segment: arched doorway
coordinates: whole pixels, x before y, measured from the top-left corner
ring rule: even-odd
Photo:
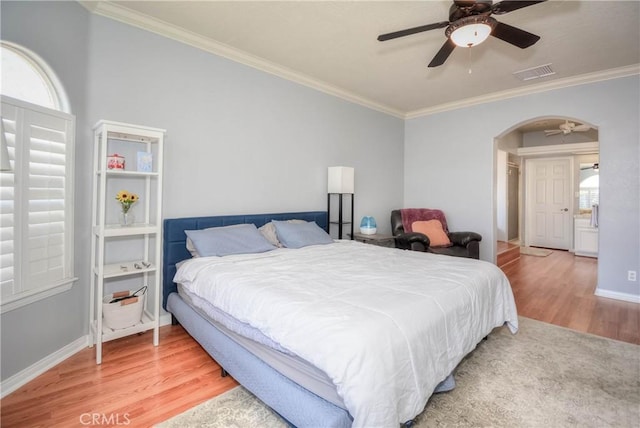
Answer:
[[[552,240],[537,239],[537,237],[554,235],[560,226],[566,235],[566,246],[555,246],[573,251],[574,237],[574,216],[590,216],[592,209],[581,202],[580,194],[585,192],[579,188],[581,180],[580,172],[599,163],[598,130],[594,125],[573,118],[553,116],[533,118],[513,126],[495,139],[495,174],[496,214],[493,219],[496,238],[496,263],[501,266],[518,258],[522,247],[535,246],[553,246]],[[536,211],[531,209],[543,196],[548,197],[558,182],[555,177],[547,177],[545,184],[538,178],[526,180],[527,162],[530,170],[535,166],[541,171],[560,170],[557,165],[549,163],[553,159],[562,160],[562,164],[568,167],[565,178],[567,182],[560,192],[569,199],[560,207],[551,206]],[[535,186],[542,186],[537,197]],[[563,218],[563,224],[558,223]]]

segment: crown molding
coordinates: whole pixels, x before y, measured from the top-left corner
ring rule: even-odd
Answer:
[[[331,85],[303,74],[223,44],[163,21],[129,9],[124,6],[106,1],[92,1],[78,0],[79,3],[92,13],[119,21],[160,35],[186,44],[259,70],[308,87],[362,106],[403,119],[406,113],[352,93],[336,86]]]
[[[99,2],[98,1],[88,0],[76,0],[78,3],[90,12],[93,13],[97,7]]]
[[[640,64],[633,65],[575,76],[479,96],[407,112],[380,103],[274,63],[202,36],[161,20],[156,19],[107,0],[76,0],[91,13],[119,21],[183,43],[259,70],[359,105],[405,120],[501,100],[579,85],[640,74]]]
[[[429,115],[491,102],[553,90],[574,86],[630,76],[636,75],[640,75],[640,64],[633,65],[575,76],[520,88],[497,92],[485,95],[474,97],[423,109],[412,111],[405,114],[404,119],[411,119]]]

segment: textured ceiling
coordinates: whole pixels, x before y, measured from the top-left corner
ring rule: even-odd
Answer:
[[[445,42],[444,28],[379,43],[375,38],[380,34],[448,19],[449,1],[256,1],[137,1],[81,2],[88,8],[104,15],[145,27],[152,21],[155,32],[165,26],[174,38],[198,39],[197,45],[206,45],[210,50],[278,75],[348,97],[401,116],[416,114],[464,100],[517,92],[542,83],[569,81],[578,76],[623,69],[636,74],[640,60],[640,1],[554,1],[546,2],[494,17],[500,21],[541,36],[539,43],[523,50],[492,37],[477,47],[456,49],[442,67],[427,68],[427,64]],[[550,63],[556,75],[523,82],[513,76],[513,72]]]

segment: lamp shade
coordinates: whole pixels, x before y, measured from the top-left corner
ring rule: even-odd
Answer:
[[[328,193],[345,194],[354,194],[354,168],[338,166],[339,167],[328,167]]]

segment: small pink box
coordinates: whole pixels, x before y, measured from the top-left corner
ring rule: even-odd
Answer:
[[[125,168],[125,157],[117,154],[112,154],[114,155],[109,155],[107,158],[107,168],[110,169],[117,169],[124,170]]]

